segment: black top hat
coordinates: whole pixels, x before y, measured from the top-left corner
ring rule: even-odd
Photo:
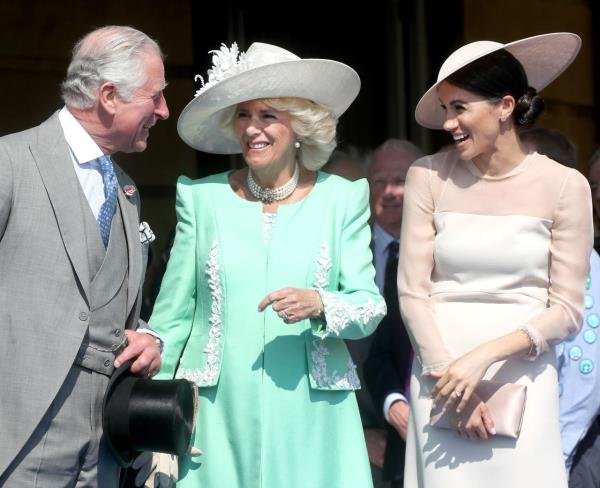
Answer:
[[[194,427],[197,401],[197,389],[196,385],[184,379],[174,380],[153,380],[135,376],[130,372],[131,360],[121,365],[113,374],[109,382],[104,399],[103,412],[103,430],[109,445],[119,463],[124,467],[129,467],[138,452],[147,451],[168,453],[183,456],[189,448]]]

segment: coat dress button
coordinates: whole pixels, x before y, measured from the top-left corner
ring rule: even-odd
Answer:
[[[79,315],[79,319],[82,321],[87,321],[89,316],[88,313],[84,312],[80,312]]]

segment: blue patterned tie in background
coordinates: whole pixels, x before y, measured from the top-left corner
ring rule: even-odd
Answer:
[[[117,194],[118,182],[114,171],[113,164],[109,156],[104,155],[96,159],[99,163],[104,186],[105,201],[102,205],[97,219],[101,236],[106,249],[109,239],[111,225],[117,202]]]

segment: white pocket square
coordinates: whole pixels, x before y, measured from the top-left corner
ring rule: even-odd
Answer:
[[[147,223],[147,222],[142,221],[144,222],[140,222],[139,230],[140,236],[140,242],[143,244],[148,244],[154,241],[155,239],[155,235],[148,224]]]

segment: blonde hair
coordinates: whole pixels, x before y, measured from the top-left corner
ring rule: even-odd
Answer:
[[[291,117],[291,127],[301,145],[298,149],[298,160],[306,169],[314,171],[319,170],[327,161],[337,144],[336,135],[337,118],[332,112],[320,104],[304,99],[292,97],[278,98],[260,99],[267,105],[276,110],[289,113]],[[236,112],[236,107],[231,107],[224,115],[222,126],[233,133],[233,123]]]

